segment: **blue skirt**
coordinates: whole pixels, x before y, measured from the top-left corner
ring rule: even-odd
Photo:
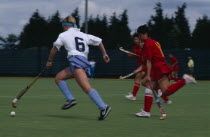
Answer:
[[[91,73],[90,68],[91,66],[89,62],[85,57],[77,55],[73,56],[70,56],[69,59],[70,66],[70,70],[73,74],[75,68],[80,68],[84,69],[84,70],[89,77],[91,75],[90,71]]]

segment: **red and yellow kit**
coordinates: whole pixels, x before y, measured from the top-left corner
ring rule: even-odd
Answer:
[[[149,38],[145,41],[143,51],[143,57],[144,61],[143,62],[146,66],[146,60],[151,60],[152,64],[151,75],[152,80],[155,81],[156,81],[161,79],[163,75],[168,75],[172,70],[172,69],[166,62],[166,60],[163,53],[160,45],[157,41],[153,40],[150,38]]]

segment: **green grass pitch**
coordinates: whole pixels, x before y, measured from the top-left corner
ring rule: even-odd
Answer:
[[[29,83],[34,79],[32,78],[0,78],[0,137],[206,137],[210,136],[210,81],[198,81],[198,84],[194,85],[188,85],[170,97],[172,99],[173,103],[169,105],[163,105],[167,114],[167,119],[163,120],[159,120],[160,114],[157,106],[154,102],[152,109],[152,114],[151,118],[139,118],[134,115],[137,112],[143,107],[144,97],[143,91],[145,87],[142,87],[138,94],[136,101],[132,101],[126,100],[124,96],[131,91],[133,84],[132,80],[100,79],[95,79],[90,81],[93,87],[97,89],[104,100],[107,103],[112,107],[112,111],[104,121],[98,121],[99,111],[89,98],[81,89],[74,80],[67,80],[76,99],[78,104],[74,107],[65,111],[60,109],[65,100],[52,78],[40,78],[18,102],[16,110],[11,107],[11,102],[18,93]],[[13,117],[10,116],[10,112],[14,110],[17,116]]]

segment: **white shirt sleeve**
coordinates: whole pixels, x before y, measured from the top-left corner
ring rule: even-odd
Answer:
[[[61,38],[60,34],[57,39],[53,44],[53,46],[56,46],[58,50],[63,46],[63,43],[61,39]]]
[[[102,39],[98,37],[91,35],[87,34],[88,42],[87,44],[90,45],[99,46],[99,45],[102,41]]]

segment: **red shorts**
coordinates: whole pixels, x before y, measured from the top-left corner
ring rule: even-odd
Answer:
[[[167,64],[164,62],[157,62],[153,64],[151,72],[151,79],[152,81],[156,81],[160,80],[163,76],[164,75],[168,75],[172,72],[172,68]]]
[[[179,68],[177,65],[173,67],[173,71],[175,72],[178,72]]]

